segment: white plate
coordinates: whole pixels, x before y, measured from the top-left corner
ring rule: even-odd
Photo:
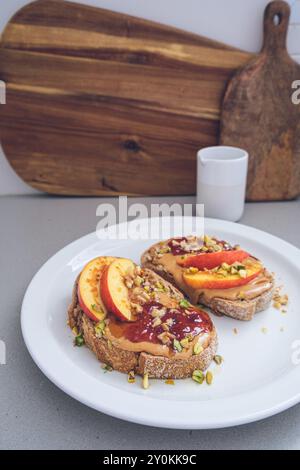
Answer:
[[[261,259],[270,270],[276,272],[278,284],[284,283],[284,292],[288,293],[290,300],[286,316],[271,306],[267,311],[257,314],[251,322],[241,322],[225,317],[213,317],[219,336],[219,353],[226,359],[221,366],[212,365],[210,369],[214,372],[214,382],[211,386],[197,384],[190,379],[178,381],[173,385],[166,385],[163,381],[151,380],[149,390],[142,390],[139,378],[135,384],[128,384],[126,375],[116,372],[104,373],[94,355],[85,347],[75,348],[72,343],[73,337],[66,323],[66,312],[75,278],[88,260],[100,255],[126,256],[139,263],[140,255],[153,241],[112,240],[100,242],[95,233],[86,236],[69,245],[55,255],[41,268],[32,281],[24,298],[21,320],[24,339],[32,358],[48,378],[64,391],[81,402],[97,410],[119,418],[138,423],[162,427],[185,429],[200,429],[224,427],[246,423],[267,417],[286,409],[300,401],[300,369],[292,362],[293,343],[300,338],[300,291],[299,287],[300,273],[300,251],[291,245],[271,235],[253,228],[225,221],[205,219],[205,232],[238,244]]]

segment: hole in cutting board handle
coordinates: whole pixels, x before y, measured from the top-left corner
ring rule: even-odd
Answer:
[[[281,25],[280,24],[282,19],[280,14],[275,14],[273,17],[273,22],[275,26]]]

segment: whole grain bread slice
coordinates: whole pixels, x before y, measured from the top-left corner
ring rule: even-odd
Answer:
[[[72,301],[68,309],[68,317],[69,325],[72,329],[76,329],[78,333],[82,334],[86,344],[91,351],[95,354],[98,360],[110,366],[115,370],[125,373],[133,371],[139,375],[143,375],[147,373],[151,378],[166,379],[181,379],[191,377],[195,370],[207,370],[216,353],[218,342],[215,328],[211,331],[206,346],[201,353],[184,359],[170,358],[160,356],[156,356],[143,352],[139,353],[125,350],[115,345],[103,336],[99,338],[95,332],[95,323],[86,316],[79,305],[77,293],[78,280],[76,280],[73,290]],[[158,277],[161,282],[167,282],[162,279]],[[182,295],[178,290],[178,295]]]
[[[210,308],[212,312],[219,316],[224,315],[238,320],[247,321],[251,320],[255,314],[268,308],[273,296],[275,288],[275,284],[274,277],[267,271],[265,271],[270,279],[270,288],[258,296],[251,299],[235,300],[230,300],[219,297],[215,297],[208,300],[201,297],[198,299],[198,303]],[[175,282],[173,276],[167,270],[160,260],[158,264],[153,262],[153,254],[156,248],[159,248],[160,244],[158,243],[149,248],[146,252],[144,252],[141,258],[141,265],[145,268],[153,270],[168,282],[174,285],[179,289],[179,287]],[[184,292],[186,296],[188,294]]]

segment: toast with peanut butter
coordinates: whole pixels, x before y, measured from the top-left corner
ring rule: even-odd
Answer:
[[[88,262],[75,282],[71,304],[68,310],[69,325],[76,334],[75,344],[80,345],[84,343],[91,349],[99,360],[116,370],[131,375],[136,374],[148,377],[167,379],[177,379],[191,377],[196,369],[203,371],[208,368],[217,351],[217,332],[208,314],[202,310],[191,305],[177,288],[148,268],[142,268],[126,258],[100,257]]]
[[[232,246],[228,242],[207,236],[202,237],[190,236],[189,237],[175,238],[158,243],[150,247],[142,256],[141,262],[143,267],[151,269],[178,288],[188,297],[192,304],[201,304],[208,307],[217,315],[225,315],[240,320],[251,320],[255,313],[265,310],[271,302],[274,290],[274,280],[273,276],[258,259],[236,245]]]

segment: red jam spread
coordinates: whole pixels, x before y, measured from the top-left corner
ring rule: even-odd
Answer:
[[[191,306],[187,308],[166,308],[166,312],[161,318],[162,323],[165,323],[169,319],[169,332],[179,341],[183,339],[188,335],[194,336],[211,331],[212,329],[212,323],[208,315],[203,311]],[[159,309],[163,308],[163,305],[157,302],[149,302],[143,306],[143,313],[139,315],[138,319],[134,322],[127,325],[123,335],[132,342],[140,342],[145,341],[155,343],[159,343],[158,335],[162,334],[164,330],[161,324],[153,328],[152,323],[154,318],[151,314],[153,309]]]

